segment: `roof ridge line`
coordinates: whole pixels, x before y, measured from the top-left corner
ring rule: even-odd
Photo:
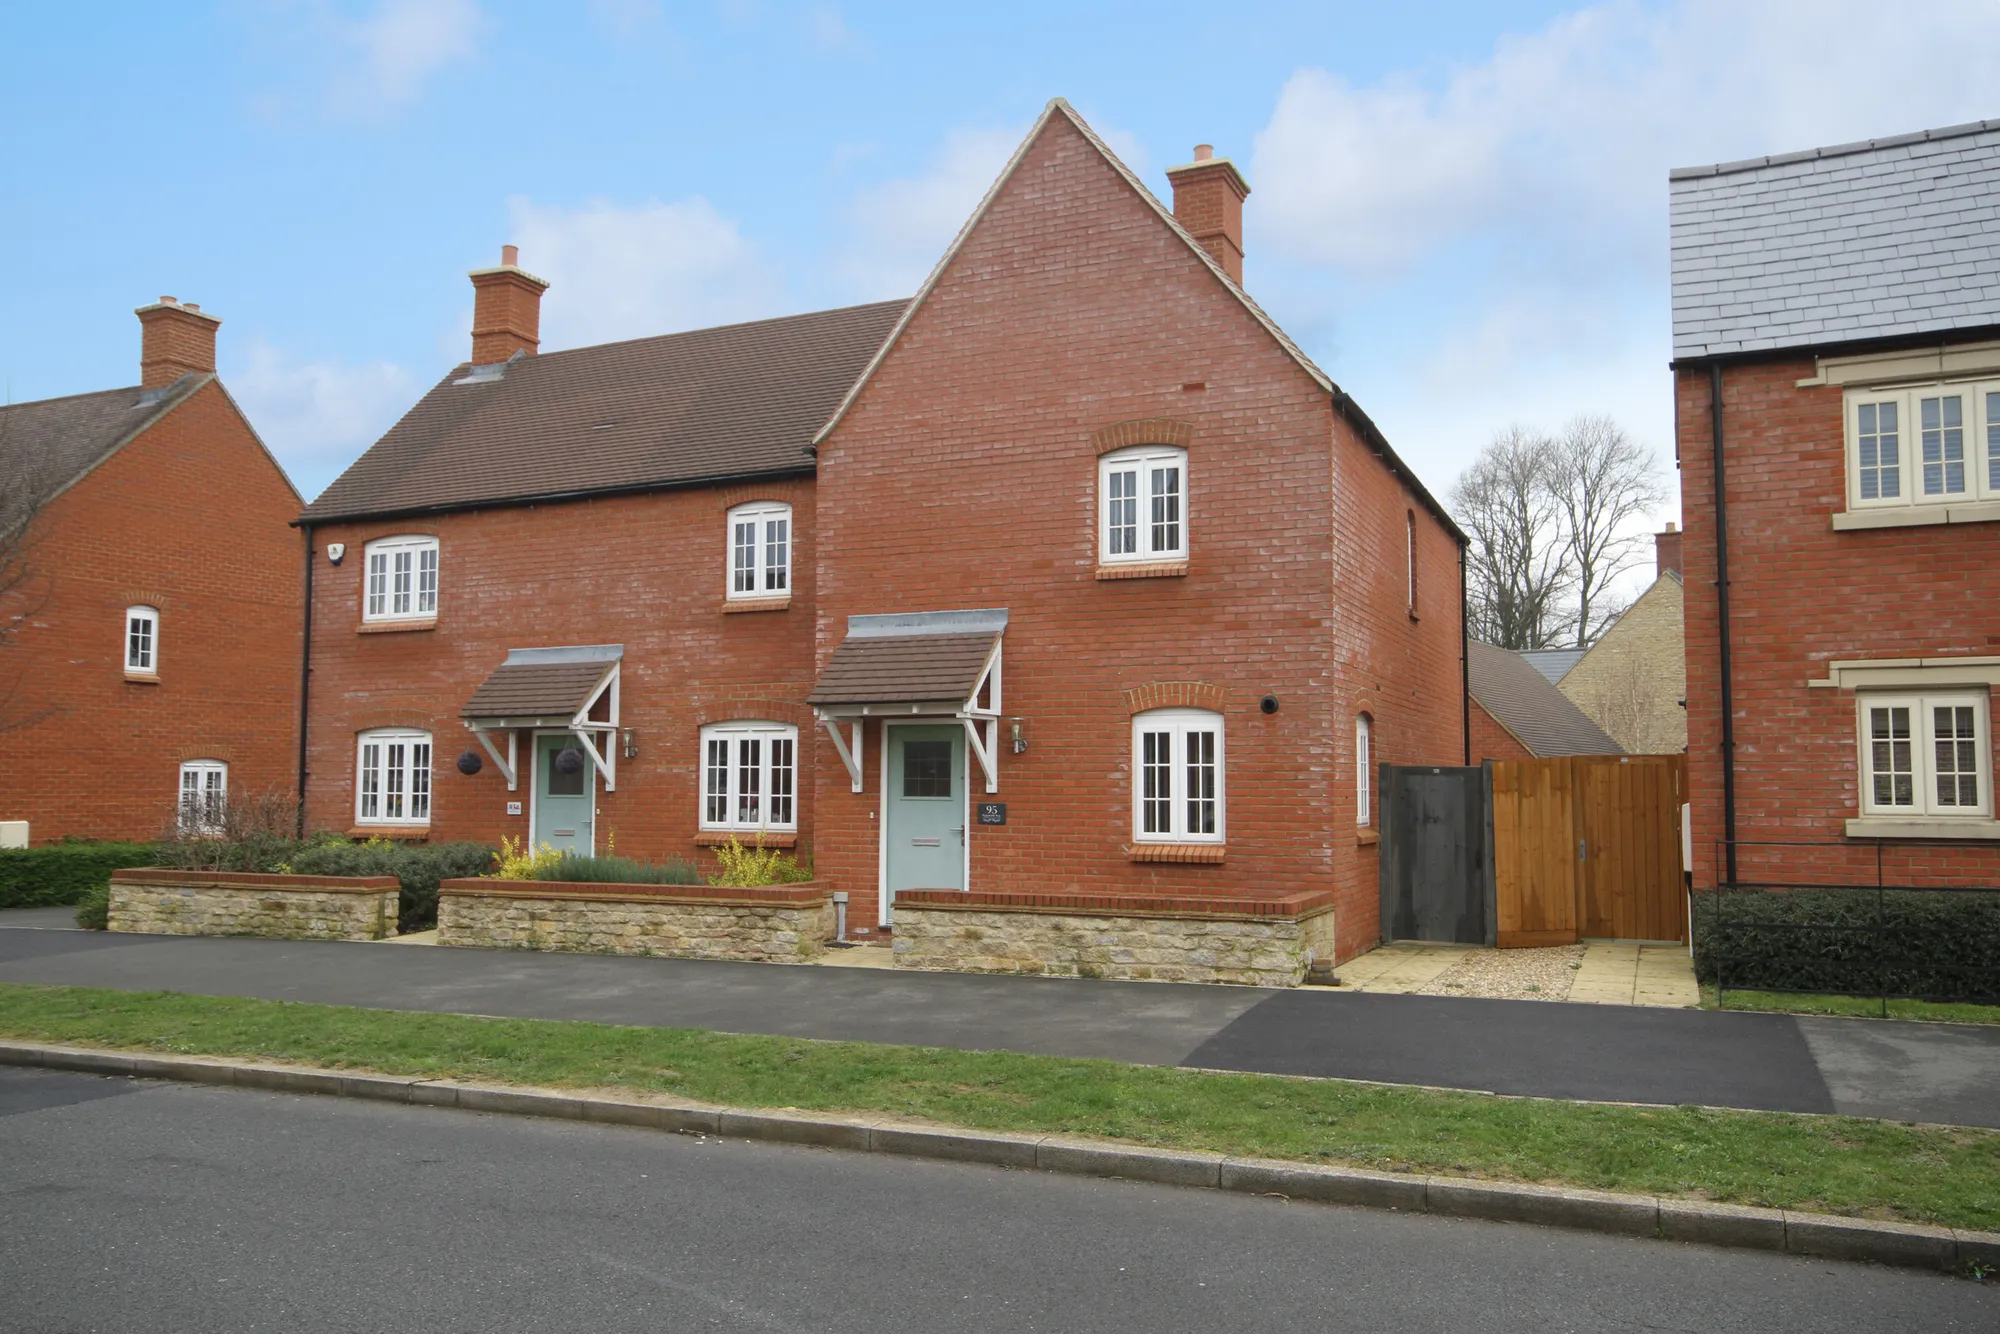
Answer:
[[[1988,119],[1950,126],[1808,149],[1704,165],[1670,168],[1668,174],[1669,181],[1733,174],[1777,166],[1834,158],[1918,143],[1936,142],[2000,129],[2000,119]]]
[[[784,322],[837,314],[908,302],[912,298],[890,298],[822,309],[796,312],[787,315],[771,316],[601,342],[536,353],[533,358],[522,359],[536,361],[628,345]],[[476,364],[468,360],[456,364],[452,370]]]

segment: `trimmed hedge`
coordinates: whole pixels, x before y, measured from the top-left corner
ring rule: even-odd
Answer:
[[[316,842],[295,852],[282,869],[299,874],[346,876],[394,875],[401,883],[399,930],[406,933],[435,927],[439,885],[442,879],[481,876],[493,866],[494,849],[488,845],[466,841],[433,845],[398,843],[377,839],[364,843]]]
[[[1704,985],[1722,980],[1732,989],[1903,996],[1940,1001],[2000,1002],[2000,891],[1883,891],[1860,888],[1707,892],[1694,896],[1695,973]]]
[[[94,889],[107,889],[112,871],[154,864],[158,852],[154,844],[80,841],[49,844],[34,848],[0,850],[0,909],[78,904]]]

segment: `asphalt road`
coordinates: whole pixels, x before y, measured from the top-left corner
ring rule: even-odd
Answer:
[[[0,1068],[0,1328],[28,1331],[615,1331],[715,1330],[897,1333],[934,1330],[1173,1331],[1612,1331],[1989,1332],[2000,1327],[2000,1287],[1916,1272],[1531,1227],[1327,1207],[1200,1191],[569,1123]]]
[[[1451,1087],[1524,1095],[1863,1115],[2000,1128],[2000,1027],[1356,993],[986,976],[353,943],[124,935],[68,930],[12,930],[0,915],[0,980],[269,998],[397,1009],[547,1018],[1050,1054]]]

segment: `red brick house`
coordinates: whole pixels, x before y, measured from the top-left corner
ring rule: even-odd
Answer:
[[[26,820],[36,843],[71,835],[131,839],[156,838],[179,818],[198,827],[215,821],[231,793],[293,792],[296,784],[302,547],[291,525],[300,498],[215,374],[216,317],[169,296],[136,311],[143,326],[139,385],[0,408],[0,530],[22,533],[15,577],[0,576],[0,610],[12,629],[0,643],[0,820]]]
[[[1989,122],[1671,174],[1676,406],[1684,514],[1688,737],[1696,885],[1790,878],[1873,879],[1878,853],[1891,881],[2000,876],[2000,825],[1993,813],[1992,687],[2000,681],[2000,606],[1992,587],[2000,562],[2000,253],[1992,245],[2000,156],[2000,122]]]
[[[819,878],[850,896],[849,934],[865,938],[891,926],[894,893],[910,888],[1235,897],[1301,889],[1337,891],[1342,956],[1375,943],[1377,897],[1368,777],[1373,761],[1461,764],[1464,757],[1461,535],[1359,409],[1241,289],[1243,178],[1207,150],[1173,172],[1175,209],[1162,207],[1063,102],[1053,102],[915,299],[535,356],[540,283],[513,262],[477,273],[474,361],[455,370],[302,516],[314,548],[308,803],[315,822],[415,836],[524,838],[658,858],[734,836],[810,846]]]

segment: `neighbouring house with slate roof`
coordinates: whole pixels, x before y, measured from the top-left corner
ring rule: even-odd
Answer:
[[[1911,883],[2000,879],[2000,826],[1993,807],[1992,695],[2000,663],[2000,335],[2000,121],[1991,121],[1670,173],[1673,346],[1685,543],[1686,686],[1696,885],[1782,879],[1809,864],[1813,878]]]
[[[1101,907],[1264,901],[1274,888],[1334,896],[1341,957],[1377,943],[1377,878],[1368,777],[1373,763],[1464,762],[1461,534],[1354,401],[1287,338],[1241,286],[1243,178],[1205,147],[1170,173],[1175,206],[1163,206],[1063,102],[1050,105],[915,298],[538,355],[540,281],[508,246],[498,267],[476,271],[473,351],[300,517],[312,547],[307,799],[313,824],[399,838],[517,838],[579,851],[686,857],[733,838],[809,851],[820,883],[847,895],[849,936],[865,942],[893,931],[898,892],[969,889],[1029,913],[1055,895]]]
[[[216,317],[168,296],[136,311],[142,324],[141,381],[125,388],[0,406],[0,646],[0,819],[37,844],[71,836],[152,840],[180,823],[198,830],[219,821],[232,793],[294,792],[299,685],[301,542],[289,525],[300,498],[215,374]]]
[[[1564,676],[1584,655],[1586,650],[1582,648],[1546,648],[1542,649],[1519,650],[1520,655],[1552,683],[1560,683]]]
[[[1591,754],[1621,754],[1619,744],[1528,661],[1523,653],[1474,640],[1468,643],[1468,679],[1471,745],[1469,762]]]

